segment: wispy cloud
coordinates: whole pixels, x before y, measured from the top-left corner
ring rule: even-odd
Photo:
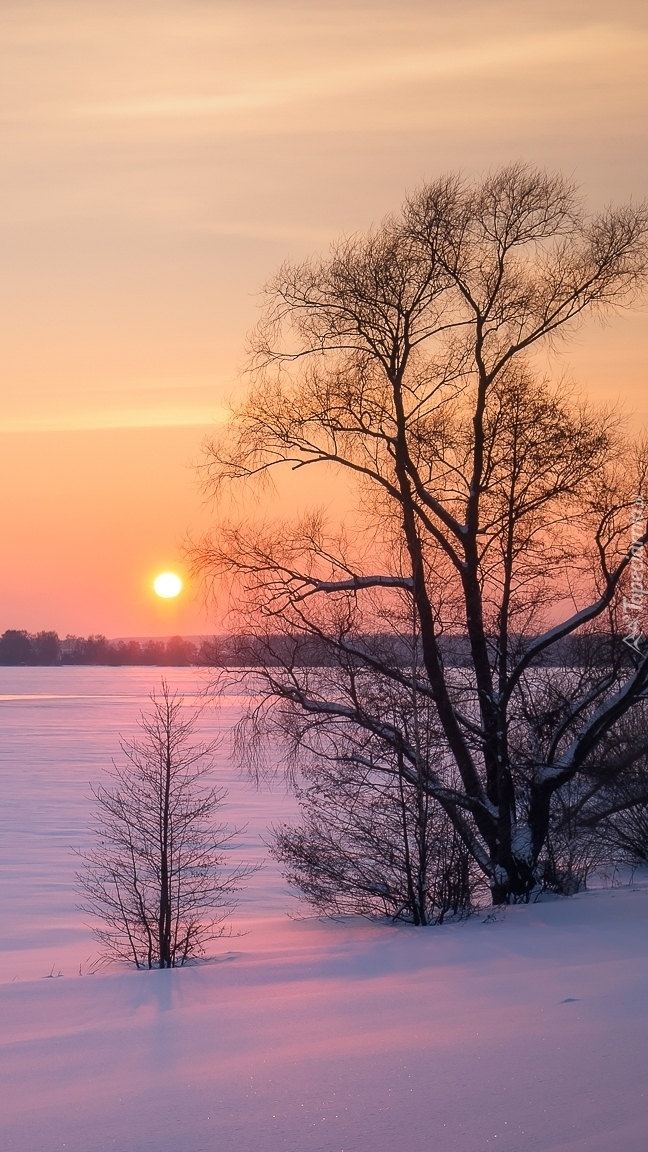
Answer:
[[[0,420],[0,434],[87,431],[176,427],[211,427],[225,421],[227,414],[223,408],[147,408],[139,409],[130,407],[121,409],[116,405],[108,409],[85,412],[81,410],[68,412],[62,411],[4,419]]]
[[[214,382],[198,383],[173,379],[143,381],[116,380],[109,385],[59,392],[50,400],[47,395],[32,396],[30,405],[14,405],[12,410],[5,405],[0,418],[0,433],[48,432],[186,426],[205,426],[223,422],[229,413],[218,399]]]
[[[621,55],[641,59],[648,46],[648,37],[611,24],[597,24],[550,33],[507,37],[456,47],[379,56],[373,59],[359,57],[344,64],[298,72],[276,79],[253,81],[220,92],[204,93],[162,93],[74,106],[67,111],[72,118],[135,119],[217,117],[234,113],[281,107],[306,100],[321,100],[389,87],[443,81],[454,78],[476,78],[509,72],[559,65],[591,63]]]

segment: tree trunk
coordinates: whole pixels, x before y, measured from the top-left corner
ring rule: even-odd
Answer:
[[[168,723],[167,732],[165,768],[165,782],[163,802],[161,837],[160,898],[159,923],[159,968],[168,968],[172,967],[171,942],[171,905],[169,885],[169,862],[168,858],[169,842],[171,765],[170,729],[170,717],[167,710]]]

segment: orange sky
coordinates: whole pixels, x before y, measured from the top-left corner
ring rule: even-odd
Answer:
[[[323,249],[340,232],[363,228],[400,204],[404,190],[451,168],[473,173],[520,157],[576,175],[594,206],[647,195],[648,13],[644,2],[386,0],[379,2],[164,0],[17,0],[3,0],[0,54],[0,324],[2,331],[0,430],[0,631],[8,627],[130,635],[206,632],[210,624],[191,594],[174,604],[154,603],[149,584],[158,568],[176,565],[185,530],[206,525],[191,467],[208,424],[222,417],[223,398],[235,390],[245,334],[255,317],[255,292],[282,259]],[[596,396],[622,400],[638,421],[647,419],[648,309],[584,331],[568,357],[571,374]]]

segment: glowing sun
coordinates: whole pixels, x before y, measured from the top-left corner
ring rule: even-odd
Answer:
[[[179,576],[175,573],[169,571],[158,574],[153,583],[153,587],[155,592],[158,596],[166,599],[176,597],[182,589],[182,581]]]

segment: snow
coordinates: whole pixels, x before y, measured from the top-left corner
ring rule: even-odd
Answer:
[[[138,972],[112,967],[90,975],[94,942],[75,905],[73,846],[85,842],[90,781],[98,781],[117,749],[117,732],[133,733],[135,717],[160,672],[152,669],[0,669],[0,713],[3,734],[0,838],[2,890],[0,974],[2,1113],[0,1148],[20,1152],[149,1152],[486,1152],[644,1152],[648,1144],[648,888],[644,885],[607,889],[425,930],[348,921],[289,920],[285,912],[295,904],[271,861],[251,879],[235,921],[247,934],[215,942],[212,961],[186,970]],[[262,859],[266,825],[294,810],[281,785],[258,793],[233,773],[223,746],[217,777],[230,788],[227,819],[248,825],[235,852],[242,859]],[[239,706],[235,698],[205,718],[205,732],[229,728]],[[196,674],[172,669],[168,677],[189,693],[196,690]]]

